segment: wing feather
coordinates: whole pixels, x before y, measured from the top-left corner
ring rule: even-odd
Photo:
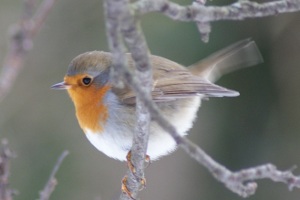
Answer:
[[[194,75],[186,68],[174,62],[164,58],[157,56],[152,55],[151,58],[153,69],[153,82],[152,97],[154,102],[160,102],[173,101],[177,99],[191,97],[195,96],[210,97],[230,97],[237,96],[240,94],[238,92],[222,87],[212,83],[204,78]],[[120,90],[116,89],[115,90],[123,103],[128,104],[135,104],[135,98],[136,96],[132,90],[128,86]]]

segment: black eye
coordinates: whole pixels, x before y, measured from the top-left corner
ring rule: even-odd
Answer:
[[[85,77],[82,79],[82,83],[87,86],[91,83],[92,79],[89,77]]]

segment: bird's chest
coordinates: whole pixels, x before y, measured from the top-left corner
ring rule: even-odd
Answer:
[[[108,86],[104,86],[100,88],[95,87],[91,86],[92,87],[82,89],[80,88],[76,88],[72,90],[68,91],[70,96],[74,103],[76,112],[76,116],[78,120],[80,126],[83,130],[88,129],[94,132],[99,132],[103,131],[103,127],[107,121],[108,115],[108,110],[107,106],[103,102],[103,98],[107,92],[111,88]]]
[[[96,104],[87,104],[76,108],[76,115],[80,126],[83,130],[88,129],[94,132],[101,132],[103,131],[103,127],[106,121],[108,116],[107,109],[104,104],[98,103],[94,103]]]

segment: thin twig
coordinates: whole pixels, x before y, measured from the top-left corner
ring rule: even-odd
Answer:
[[[205,6],[203,2],[200,0],[197,1],[188,6],[181,6],[173,2],[166,0],[157,0],[154,2],[151,0],[140,0],[133,3],[132,7],[136,14],[137,15],[142,15],[151,12],[160,12],[174,20],[181,21],[195,21],[199,30],[201,37],[204,42],[208,42],[209,36],[210,31],[211,33],[211,26],[210,22],[224,20],[243,20],[249,18],[253,18],[269,16],[276,15],[282,13],[296,12],[300,10],[300,0],[283,0],[263,3],[259,3],[251,1],[245,0],[241,0],[227,6]]]
[[[31,36],[32,38],[40,31],[42,27],[45,22],[45,21],[53,7],[53,6],[56,1],[57,0],[44,0],[41,4],[32,18],[32,20],[34,24],[30,31],[31,31]]]
[[[56,0],[44,0],[41,5],[37,10],[35,15],[33,11],[35,7],[35,1],[29,0],[24,2],[23,13],[21,16],[20,22],[16,25],[14,25],[11,31],[11,39],[8,48],[8,53],[4,61],[0,76],[0,102],[7,95],[24,64],[25,57],[32,47],[32,40],[40,30],[42,26],[45,22],[45,20],[53,6],[53,5]]]
[[[253,18],[271,16],[283,13],[295,12],[300,10],[300,4],[299,0],[284,0],[261,3],[245,0],[241,0],[227,6],[205,6],[198,3],[194,3],[189,6],[181,6],[173,2],[166,0],[156,0],[155,3],[151,0],[141,0],[135,2],[132,7],[135,11],[137,15],[141,15],[152,12],[160,12],[174,20],[181,21],[209,22],[223,20],[243,20],[247,18]]]
[[[70,153],[68,151],[64,151],[60,156],[57,161],[54,167],[46,184],[44,188],[40,193],[40,197],[39,200],[47,200],[51,197],[50,196],[54,190],[56,185],[57,185],[57,181],[55,177],[57,172],[66,156]]]
[[[0,151],[0,199],[3,200],[13,200],[13,195],[15,192],[15,191],[9,188],[9,184],[8,180],[10,175],[10,161],[14,156],[14,155],[8,146],[8,141],[5,139],[4,138],[1,142]]]

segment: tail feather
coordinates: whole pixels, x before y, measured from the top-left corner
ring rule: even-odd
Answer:
[[[235,43],[221,50],[198,62],[190,66],[189,65],[189,70],[194,74],[198,76],[202,76],[212,82],[218,80],[222,75],[226,74],[243,67],[247,67],[258,64],[263,62],[263,59],[254,41],[250,39],[246,39]]]

